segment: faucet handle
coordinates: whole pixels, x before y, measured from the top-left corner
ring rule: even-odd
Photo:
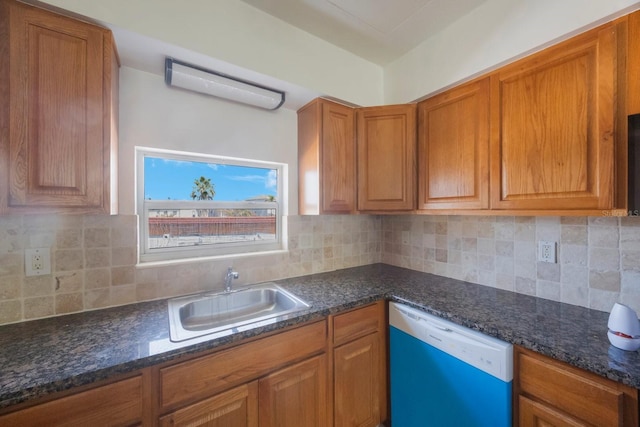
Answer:
[[[227,277],[235,279],[237,279],[239,278],[239,274],[238,272],[233,270],[233,267],[229,266],[227,270]]]

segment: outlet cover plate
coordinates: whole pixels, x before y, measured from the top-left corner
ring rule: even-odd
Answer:
[[[51,274],[50,248],[34,248],[32,249],[25,249],[25,272],[26,276],[35,276]]]
[[[538,241],[538,261],[552,263],[556,263],[556,242],[542,241]]]

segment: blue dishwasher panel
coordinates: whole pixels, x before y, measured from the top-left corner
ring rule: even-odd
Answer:
[[[392,326],[390,331],[391,409],[392,427],[452,427],[481,426],[494,427],[511,426],[512,411],[511,404],[512,382],[505,382],[450,355]]]

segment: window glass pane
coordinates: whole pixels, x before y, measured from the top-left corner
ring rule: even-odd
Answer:
[[[139,196],[141,229],[141,260],[146,261],[282,249],[280,194],[282,186],[278,181],[282,172],[282,165],[249,160],[226,158],[212,158],[185,153],[173,155],[146,152],[141,154],[139,166],[142,177]]]
[[[180,160],[145,156],[144,169],[144,192],[146,200],[204,200],[227,201],[274,201],[277,194],[277,170],[275,169],[215,163]]]
[[[149,249],[195,246],[203,246],[221,244],[254,242],[259,243],[276,242],[276,208],[254,208],[250,209],[218,208],[216,209],[149,209]]]

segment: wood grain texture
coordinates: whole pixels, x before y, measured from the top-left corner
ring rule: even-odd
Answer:
[[[640,10],[628,15],[628,36],[627,57],[627,114],[640,114],[640,57],[637,52],[640,52]]]
[[[356,175],[355,128],[355,114],[353,108],[334,103],[322,101],[321,165],[322,171],[320,182],[323,213],[355,213]]]
[[[9,167],[7,179],[0,188],[6,195],[5,211],[18,213],[37,212],[92,212],[111,213],[110,194],[110,178],[112,138],[118,137],[110,131],[113,99],[109,94],[117,90],[117,73],[113,73],[113,47],[111,33],[103,28],[10,0],[2,0],[9,17],[9,37],[0,43],[8,43],[9,80],[9,96],[3,99],[9,112],[9,132],[7,153]]]
[[[358,196],[358,210],[363,211],[387,211],[410,210],[415,208],[416,190],[416,105],[390,105],[390,106],[359,108],[356,112],[357,134]]]
[[[179,405],[191,402],[255,379],[273,370],[305,357],[322,351],[326,348],[327,332],[326,321],[304,326],[208,355],[160,369],[161,394],[160,401],[163,410],[175,408]]]
[[[564,363],[519,347],[514,347],[514,396],[521,395],[551,408],[550,413],[557,412],[563,413],[576,420],[589,425],[610,426],[638,426],[638,390],[568,365]],[[515,419],[522,419],[520,406],[515,406],[514,411]],[[525,407],[525,419],[532,419],[526,412],[534,409]]]
[[[519,396],[519,427],[526,427],[584,427],[586,424],[564,413],[542,403],[531,400],[523,396]]]
[[[357,426],[377,426],[381,421],[381,405],[385,403],[381,401],[381,387],[385,384],[380,375],[380,361],[381,353],[379,333],[374,333],[340,346],[334,350],[334,381],[335,403],[334,425],[338,427]]]
[[[299,215],[314,215],[326,213],[355,213],[356,178],[355,135],[355,116],[354,109],[319,97],[298,110],[298,147]]]
[[[385,326],[380,322],[383,320],[380,315],[381,307],[381,303],[377,303],[365,307],[334,316],[333,321],[333,344],[337,346],[355,339],[380,330]]]
[[[327,393],[326,384],[327,376],[326,355],[320,355],[269,375],[259,381],[259,418],[261,427],[328,427],[326,399]]]
[[[159,425],[163,427],[258,427],[258,382],[254,381],[240,386],[176,411],[159,419]]]
[[[499,209],[610,209],[613,201],[614,134],[616,65],[617,44],[615,26],[610,23],[502,68],[491,77],[491,208]]]
[[[484,78],[447,91],[418,104],[418,172],[418,209],[488,209],[489,202],[489,78]]]
[[[142,376],[137,376],[85,391],[15,412],[0,416],[0,425],[7,426],[100,426],[126,426],[143,422],[143,395],[152,391],[144,390]]]

